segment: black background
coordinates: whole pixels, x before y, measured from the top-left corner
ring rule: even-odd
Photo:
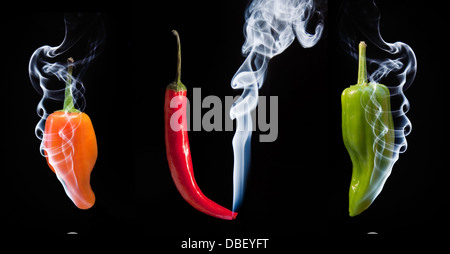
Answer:
[[[244,201],[236,221],[223,221],[205,215],[190,207],[178,193],[172,181],[165,156],[163,110],[165,87],[174,80],[176,65],[176,41],[170,31],[179,30],[182,46],[182,81],[188,88],[188,97],[192,102],[192,88],[201,88],[202,96],[215,95],[220,98],[241,94],[230,87],[230,80],[245,58],[241,54],[246,1],[231,1],[224,3],[216,1],[178,1],[147,5],[66,6],[50,8],[12,7],[1,20],[3,58],[2,79],[2,121],[3,139],[2,168],[3,210],[7,211],[8,230],[14,235],[65,235],[72,231],[78,232],[77,238],[93,235],[149,236],[153,244],[176,248],[189,237],[200,240],[246,237],[271,238],[271,247],[298,246],[297,239],[309,236],[321,238],[325,236],[364,235],[373,231],[386,235],[440,232],[449,226],[445,160],[446,120],[444,67],[442,63],[444,18],[439,8],[408,1],[377,1],[381,14],[381,33],[387,42],[402,41],[414,48],[418,63],[416,80],[405,93],[412,106],[407,115],[412,123],[412,133],[407,137],[408,150],[400,156],[382,192],[367,211],[354,218],[348,216],[348,190],[351,174],[351,163],[342,141],[340,122],[340,93],[356,82],[357,64],[339,46],[337,34],[340,1],[333,1],[329,4],[323,37],[315,47],[305,50],[296,40],[285,52],[271,59],[265,84],[260,91],[260,95],[279,97],[279,120],[278,139],[272,143],[258,143],[259,131],[253,133],[251,169]],[[46,44],[53,46],[60,44],[64,35],[63,11],[87,11],[101,11],[105,20],[107,37],[104,50],[92,64],[84,79],[86,90],[86,112],[92,119],[97,136],[99,155],[90,183],[96,195],[96,204],[86,212],[74,206],[39,152],[39,141],[33,133],[39,119],[35,111],[41,96],[32,88],[28,75],[28,61],[35,49]],[[196,179],[204,194],[225,207],[231,208],[233,155],[231,143],[234,132],[191,132],[189,134]]]

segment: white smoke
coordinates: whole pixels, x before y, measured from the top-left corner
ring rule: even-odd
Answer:
[[[253,0],[246,12],[246,22],[244,26],[244,33],[246,40],[242,48],[242,53],[247,57],[230,82],[233,89],[243,89],[243,93],[233,105],[230,111],[231,118],[237,121],[236,131],[233,141],[234,158],[233,211],[237,211],[240,207],[244,193],[246,177],[250,163],[250,149],[252,125],[251,111],[257,107],[258,90],[263,85],[267,70],[268,64],[271,58],[281,53],[297,38],[300,44],[306,48],[314,46],[319,40],[323,32],[324,20],[324,13],[316,9],[314,0]],[[308,33],[308,27],[314,26],[313,33]],[[315,20],[315,24],[310,24],[311,20]]]
[[[395,162],[399,159],[399,154],[405,152],[407,148],[407,143],[406,136],[410,134],[412,127],[410,120],[406,116],[410,105],[404,93],[414,81],[417,69],[417,59],[411,47],[405,43],[399,41],[394,43],[388,43],[382,38],[380,28],[380,12],[373,0],[348,0],[343,2],[340,15],[340,39],[349,54],[357,60],[357,54],[355,50],[360,40],[367,40],[372,44],[368,44],[367,62],[368,66],[369,82],[376,83],[381,83],[387,86],[390,92],[391,106],[391,111],[394,122],[394,128],[395,140],[393,143],[386,143],[384,137],[388,131],[387,127],[381,121],[382,112],[375,95],[375,89],[371,96],[371,100],[373,107],[366,107],[366,116],[371,113],[377,117],[366,117],[366,119],[375,119],[369,123],[372,127],[375,138],[373,148],[375,153],[373,174],[371,183],[364,199],[372,202],[378,196],[391,172]],[[387,53],[388,57],[384,59],[374,58],[368,56],[376,55],[376,48],[380,49],[383,53]],[[392,153],[392,158],[386,158],[383,154],[386,149]],[[377,47],[368,47],[372,45]]]
[[[64,101],[65,89],[65,83],[69,76],[67,59],[71,56],[75,57],[75,62],[69,64],[74,66],[74,72],[70,77],[72,81],[71,89],[76,108],[83,112],[85,105],[85,100],[84,95],[85,89],[82,80],[83,75],[92,61],[99,53],[105,40],[104,25],[101,15],[96,13],[88,14],[66,14],[64,19],[65,27],[65,35],[61,44],[57,46],[53,46],[44,45],[35,50],[30,59],[29,64],[29,74],[30,80],[33,86],[42,96],[37,108],[37,113],[40,117],[40,120],[36,126],[35,132],[37,137],[41,140],[43,139],[46,118],[54,111],[49,109],[48,105],[55,101],[60,102]],[[44,156],[43,146],[41,142],[40,153]],[[63,104],[61,103],[58,109],[62,109]]]
[[[65,34],[64,39],[60,45],[54,47],[46,45],[39,47],[32,55],[29,62],[29,76],[33,86],[42,96],[37,108],[37,112],[41,119],[36,126],[35,131],[36,136],[41,140],[40,149],[41,155],[47,157],[48,161],[69,198],[79,207],[84,207],[88,204],[80,198],[79,185],[74,168],[73,157],[75,153],[74,141],[76,129],[81,125],[82,114],[69,114],[64,111],[65,123],[60,129],[45,133],[45,124],[49,116],[56,110],[62,110],[65,97],[65,86],[69,86],[73,97],[75,108],[81,111],[85,109],[84,86],[82,80],[83,75],[92,61],[99,54],[105,38],[104,24],[101,15],[96,13],[82,14],[66,14],[64,19],[65,27]],[[58,105],[56,109],[49,106],[55,101]],[[68,58],[73,56],[76,61],[68,63]],[[69,65],[73,66],[74,72],[68,70]]]

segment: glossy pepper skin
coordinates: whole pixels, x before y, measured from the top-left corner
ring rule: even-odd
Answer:
[[[97,159],[98,154],[96,136],[91,120],[88,115],[74,108],[73,100],[71,79],[73,59],[69,58],[68,77],[65,93],[64,108],[49,115],[46,121],[43,139],[43,147],[47,162],[50,168],[56,175],[58,179],[62,184],[67,195],[78,208],[83,209],[89,209],[95,204],[95,196],[90,184],[90,176]]]
[[[169,166],[174,183],[179,192],[186,201],[197,210],[214,217],[227,220],[232,220],[236,218],[237,214],[211,200],[204,195],[197,184],[194,175],[190,149],[187,129],[186,112],[186,105],[187,101],[186,92],[186,87],[182,84],[180,79],[181,59],[179,36],[177,32],[173,31],[177,38],[178,48],[178,66],[176,80],[167,86],[165,94],[164,116],[165,126],[165,135],[166,153]]]
[[[359,62],[358,83],[344,90],[341,96],[342,108],[342,133],[345,146],[350,156],[353,165],[352,176],[349,192],[349,213],[352,217],[358,215],[362,212],[367,209],[380,192],[390,172],[392,165],[393,147],[395,140],[394,124],[391,112],[390,99],[390,94],[388,89],[385,85],[376,83],[368,83],[367,78],[366,61],[365,56],[366,44],[362,41],[359,46]]]
[[[57,176],[64,188],[66,193],[76,206],[81,209],[87,209],[93,206],[95,202],[95,196],[90,184],[90,176],[97,158],[97,145],[96,138],[92,123],[88,115],[84,113],[67,113],[63,111],[58,111],[53,113],[48,117],[46,122],[43,143],[47,161],[50,168]]]

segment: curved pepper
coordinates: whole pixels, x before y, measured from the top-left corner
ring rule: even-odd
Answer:
[[[388,89],[385,85],[376,83],[368,83],[367,77],[366,56],[366,44],[362,41],[359,45],[359,60],[358,83],[345,89],[341,95],[342,109],[342,131],[344,144],[350,156],[353,165],[352,178],[349,191],[349,212],[350,216],[355,216],[367,209],[380,192],[386,180],[390,173],[392,165],[393,147],[395,140],[394,126],[390,104],[390,94]]]
[[[94,205],[95,201],[95,196],[90,185],[90,175],[97,158],[97,145],[96,138],[92,123],[88,115],[74,108],[72,92],[71,91],[71,81],[72,65],[69,63],[68,78],[66,85],[64,106],[63,110],[57,111],[49,115],[46,121],[43,139],[43,147],[47,162],[50,168],[56,175],[58,179],[62,184],[67,195],[78,208],[83,209],[88,209]],[[69,62],[73,62],[73,59],[69,58]]]
[[[178,51],[178,59],[176,80],[167,86],[165,94],[164,116],[165,124],[165,136],[166,152],[169,166],[173,180],[179,192],[186,201],[193,207],[202,212],[211,216],[227,220],[231,220],[236,218],[237,214],[207,198],[202,192],[196,182],[194,175],[187,130],[186,111],[186,105],[187,101],[186,92],[186,87],[182,84],[180,79],[181,65],[181,61],[180,42],[178,34],[174,29],[173,33],[177,37]]]

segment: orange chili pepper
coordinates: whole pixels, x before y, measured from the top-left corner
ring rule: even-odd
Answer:
[[[73,63],[73,59],[69,57],[68,79],[65,92],[64,109],[53,113],[48,116],[45,126],[43,141],[43,146],[47,161],[50,168],[56,175],[58,179],[62,184],[68,196],[79,209],[88,209],[94,205],[95,201],[95,196],[90,185],[90,175],[97,158],[97,144],[94,129],[91,121],[88,115],[75,109],[73,102],[71,75],[73,66],[69,63]]]

